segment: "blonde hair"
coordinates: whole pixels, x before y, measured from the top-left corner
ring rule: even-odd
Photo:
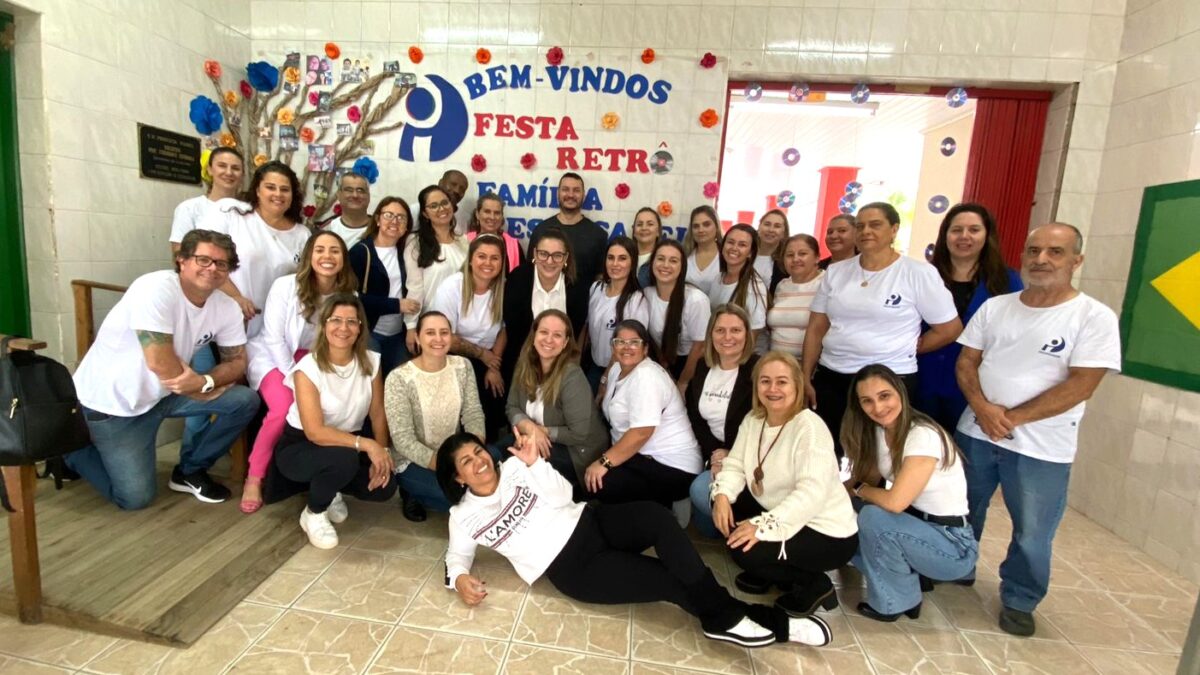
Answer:
[[[764,368],[770,363],[781,362],[789,369],[796,391],[796,399],[788,412],[789,419],[803,411],[805,407],[804,384],[803,373],[800,364],[794,356],[785,352],[773,350],[761,357],[755,365],[752,375],[752,407],[751,414],[760,419],[766,419],[766,411],[758,392],[758,381]]]
[[[740,319],[745,329],[745,343],[738,360],[739,365],[745,364],[754,353],[755,343],[752,332],[750,318],[746,310],[739,306],[729,303],[724,303],[714,308],[711,314],[706,331],[704,358],[705,362],[709,368],[717,367],[720,362],[720,358],[716,351],[713,339],[713,333],[717,319],[723,315],[732,315]]]
[[[546,406],[552,406],[557,403],[566,369],[578,360],[580,353],[569,317],[562,311],[555,309],[547,309],[536,317],[523,344],[513,376],[514,384],[518,383],[524,388],[529,401],[535,400],[539,387],[541,388],[543,401]],[[554,361],[548,373],[543,373],[540,357],[533,346],[537,331],[542,321],[551,317],[559,319],[564,325],[566,330],[566,341],[563,350]]]
[[[461,312],[466,316],[475,297],[474,289],[475,287],[474,272],[471,264],[475,253],[483,246],[494,246],[499,250],[501,261],[498,274],[489,284],[489,288],[492,292],[490,312],[490,317],[493,322],[498,324],[502,321],[503,303],[507,263],[502,239],[492,234],[480,234],[470,245],[467,258],[463,265],[462,271],[463,275]]]
[[[333,293],[353,293],[358,287],[357,277],[349,263],[348,250],[343,239],[335,232],[323,230],[310,235],[301,254],[296,274],[297,293],[300,301],[302,313],[306,320],[311,321],[313,316],[318,311],[321,296],[312,266],[312,258],[317,239],[323,237],[334,237],[341,248],[342,267],[334,278]]]
[[[352,292],[338,292],[330,296],[322,306],[313,352],[314,359],[321,371],[327,373],[334,372],[334,366],[329,357],[330,348],[326,332],[326,323],[338,306],[354,306],[359,324],[359,332],[351,351],[363,376],[371,377],[372,369],[367,349],[368,329],[365,310],[357,295]]]

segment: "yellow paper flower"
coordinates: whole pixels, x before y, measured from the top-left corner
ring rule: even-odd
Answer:
[[[260,153],[254,156],[253,161],[255,167],[260,167],[268,161],[268,157],[264,154]]]
[[[299,68],[295,67],[287,67],[284,71],[284,75],[285,81],[291,84],[299,84],[301,76]]]
[[[212,177],[209,168],[209,158],[212,152],[212,149],[204,149],[201,153],[199,161],[202,181],[207,184],[212,184]]]
[[[294,113],[290,108],[281,108],[277,114],[277,119],[280,124],[286,126],[292,124],[295,118]]]
[[[229,132],[221,133],[220,140],[220,144],[225,147],[233,148],[237,145],[235,137]]]
[[[601,124],[604,129],[609,130],[615,129],[618,126],[620,118],[615,112],[609,112],[602,115]]]
[[[224,94],[224,99],[226,106],[232,108],[236,107],[239,101],[239,97],[235,92],[231,91],[226,91]]]

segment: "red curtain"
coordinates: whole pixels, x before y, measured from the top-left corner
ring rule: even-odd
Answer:
[[[977,103],[963,196],[963,201],[977,202],[986,206],[995,218],[1001,248],[1007,265],[1019,269],[1021,252],[1028,231],[1035,190],[1049,100],[1005,98],[979,98]]]

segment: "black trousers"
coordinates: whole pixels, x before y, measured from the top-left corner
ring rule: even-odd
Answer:
[[[288,425],[276,447],[273,461],[282,475],[290,481],[297,483],[307,483],[309,487],[308,506],[313,513],[323,513],[339,491],[365,501],[386,501],[394,495],[397,489],[397,482],[393,475],[385,485],[372,490],[368,489],[370,462],[366,455],[352,448],[320,446],[308,441],[303,432]]]
[[[604,476],[602,489],[594,495],[603,504],[619,504],[640,501],[651,501],[670,508],[673,503],[689,497],[690,486],[696,476],[661,463],[640,453],[633,456],[622,464],[611,469]]]
[[[855,373],[841,373],[818,365],[814,373],[812,382],[817,398],[817,414],[825,423],[834,439],[835,453],[840,460],[845,454],[840,439],[841,426],[848,400],[850,385]],[[910,403],[915,400],[917,377],[914,373],[900,376],[908,395]]]
[[[782,544],[786,553],[786,559],[780,559],[780,542],[760,541],[746,553],[739,548],[730,549],[732,559],[740,568],[753,575],[772,582],[788,582],[794,584],[798,590],[802,588],[831,586],[832,582],[824,572],[840,568],[848,563],[858,549],[858,534],[845,538],[830,537],[806,526],[795,535]],[[740,522],[763,513],[764,509],[754,498],[748,489],[744,489],[732,506],[735,520]]]
[[[488,369],[480,360],[472,358],[469,361],[473,367],[477,389],[481,405],[485,418],[485,442],[492,442],[501,437],[508,427],[508,423],[505,410],[506,402],[506,396],[494,396],[484,381]]]

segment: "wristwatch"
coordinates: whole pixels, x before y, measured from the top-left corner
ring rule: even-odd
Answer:
[[[598,460],[602,467],[609,469],[613,468],[613,464],[609,459],[606,454],[602,454]]]
[[[206,383],[201,387],[200,393],[205,394],[209,393],[215,389],[215,382],[212,376],[208,374],[204,374],[203,377]]]

